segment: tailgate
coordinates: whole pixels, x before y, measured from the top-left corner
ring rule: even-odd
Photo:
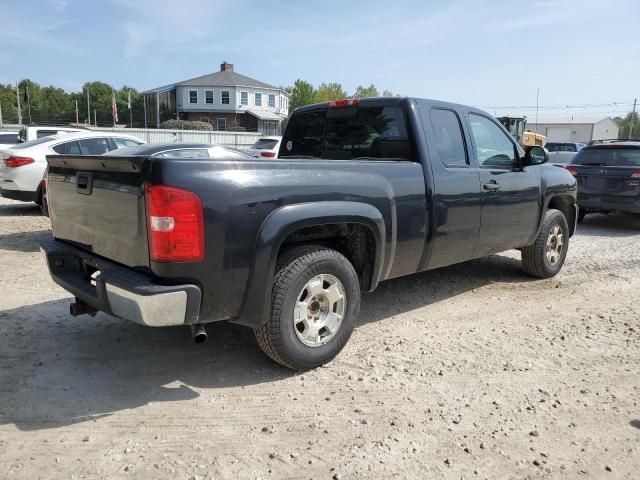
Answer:
[[[48,168],[47,198],[49,205],[54,238],[67,241],[78,247],[130,267],[149,267],[149,259],[145,207],[143,166],[145,158],[126,158],[95,156],[60,156],[47,156]]]

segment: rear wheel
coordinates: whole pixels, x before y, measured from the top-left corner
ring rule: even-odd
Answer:
[[[317,246],[304,246],[295,248],[283,255],[279,260],[272,290],[271,315],[267,322],[255,329],[256,338],[263,351],[275,361],[287,367],[298,370],[311,369],[329,362],[339,353],[349,340],[359,313],[360,301],[360,289],[357,275],[349,260],[337,251]]]
[[[521,250],[523,268],[525,272],[533,276],[541,278],[548,278],[556,275],[561,269],[564,263],[566,257],[569,241],[569,231],[566,218],[562,212],[554,209],[551,209],[546,212],[541,230],[536,240],[532,245],[525,247]]]

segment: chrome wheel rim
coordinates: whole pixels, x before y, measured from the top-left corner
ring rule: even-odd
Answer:
[[[311,347],[319,347],[330,341],[340,329],[346,310],[346,296],[344,287],[338,278],[330,274],[321,274],[310,279],[300,292],[297,298],[293,316],[294,330],[299,340],[305,345]]]
[[[550,232],[547,240],[546,249],[546,254],[547,260],[551,266],[555,266],[559,262],[563,252],[564,246],[564,233],[560,225],[555,225]]]

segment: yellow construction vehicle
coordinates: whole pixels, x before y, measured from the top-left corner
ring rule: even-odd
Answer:
[[[526,130],[527,117],[510,117],[506,116],[497,118],[500,122],[509,132],[523,148],[534,145],[543,146],[546,144],[546,137],[539,133]]]

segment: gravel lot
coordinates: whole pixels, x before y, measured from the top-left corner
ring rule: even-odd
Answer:
[[[37,244],[48,235],[48,222],[33,206],[0,199],[0,478],[279,478],[490,478],[638,478],[640,470],[640,270],[640,217],[617,215],[588,217],[571,243],[567,263],[558,278],[538,282],[521,274],[517,251],[381,284],[376,293],[364,295],[360,325],[337,361],[315,371],[300,375],[274,365],[260,352],[250,330],[227,324],[213,325],[206,345],[193,345],[187,328],[149,329],[104,316],[72,318],[68,314],[69,295],[50,281]]]

